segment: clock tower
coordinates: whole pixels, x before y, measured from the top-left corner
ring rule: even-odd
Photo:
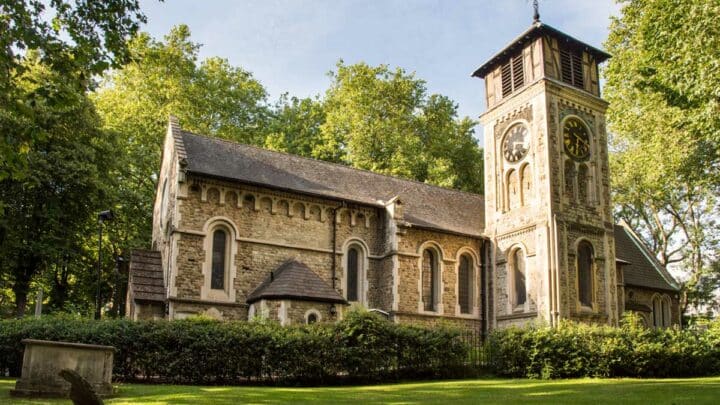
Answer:
[[[534,322],[556,324],[561,319],[612,324],[618,323],[617,285],[609,179],[607,138],[605,120],[606,103],[600,96],[598,67],[609,55],[535,19],[531,27],[474,72],[474,76],[485,80],[487,111],[480,117],[484,132],[485,168],[485,232],[492,246],[488,292],[492,295],[489,319],[491,328]]]

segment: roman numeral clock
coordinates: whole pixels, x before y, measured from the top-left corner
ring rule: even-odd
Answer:
[[[571,157],[576,160],[586,160],[590,155],[590,141],[589,130],[584,122],[578,118],[574,117],[570,117],[565,122],[563,128],[563,143],[565,152]]]

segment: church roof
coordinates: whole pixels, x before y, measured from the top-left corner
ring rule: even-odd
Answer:
[[[250,304],[262,299],[290,299],[336,303],[348,303],[339,293],[329,286],[318,276],[303,263],[293,260],[288,260],[276,268],[265,281],[264,281],[247,297],[247,303]]]
[[[404,205],[404,220],[415,226],[479,237],[484,229],[484,196],[379,174],[342,165],[302,157],[181,131],[181,138],[187,172],[195,174],[332,199],[382,207],[397,196]]]
[[[532,24],[529,29],[516,38],[508,45],[473,72],[472,76],[482,78],[498,66],[503,63],[513,54],[523,48],[530,42],[541,36],[548,35],[555,37],[562,43],[570,45],[571,47],[581,49],[593,56],[598,64],[603,62],[612,56],[601,50],[591,46],[548,25],[538,21]]]
[[[662,266],[639,238],[626,225],[615,225],[614,234],[617,260],[626,262],[622,264],[624,281],[625,285],[641,287],[662,290],[675,291],[679,290],[677,283],[667,270]]]
[[[132,250],[129,266],[129,282],[130,294],[135,300],[158,301],[165,301],[165,291],[161,261],[161,256],[159,251],[142,250]]]

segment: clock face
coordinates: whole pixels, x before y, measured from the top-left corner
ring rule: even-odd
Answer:
[[[502,147],[504,156],[507,161],[512,163],[517,162],[525,157],[529,148],[529,133],[526,126],[522,124],[514,124],[508,131],[503,141]]]
[[[567,154],[575,159],[582,160],[587,158],[590,154],[590,141],[589,132],[586,126],[579,118],[571,117],[565,121],[563,129],[563,139],[564,149]]]

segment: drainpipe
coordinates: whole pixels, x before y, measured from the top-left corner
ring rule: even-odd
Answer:
[[[561,313],[560,302],[560,284],[559,280],[560,262],[558,240],[558,227],[557,214],[553,214],[553,233],[555,266],[554,271],[554,303],[555,309],[554,314],[554,325],[557,327]]]
[[[486,299],[486,274],[487,268],[486,259],[487,261],[486,246],[487,242],[485,239],[481,239],[480,248],[480,292],[481,314],[481,334],[484,340],[487,333],[487,313],[488,311]]]
[[[337,211],[338,209],[346,206],[344,200],[340,205],[332,209],[333,216],[332,221],[332,283],[332,288],[336,290],[336,278],[337,246]]]

